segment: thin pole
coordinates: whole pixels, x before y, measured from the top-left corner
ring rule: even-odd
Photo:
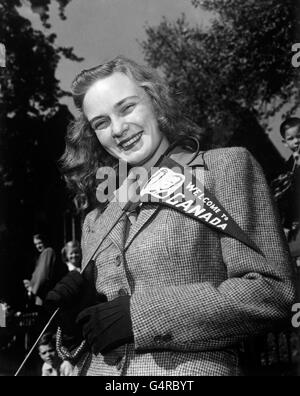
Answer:
[[[63,225],[64,241],[64,245],[65,245],[67,241],[67,237],[66,232],[67,234],[66,219],[66,212],[64,212],[63,215]]]
[[[55,317],[59,310],[59,307],[53,314],[49,320],[39,336],[29,352],[28,353],[20,366],[14,376],[18,376],[22,369],[33,352],[41,338],[44,334],[50,324]]]
[[[76,239],[76,233],[75,218],[73,214],[72,217],[72,241],[75,241]]]
[[[57,309],[53,314],[40,334],[38,338],[28,353],[20,366],[14,376],[18,376],[18,375],[24,366],[36,347],[39,341],[46,331],[58,312],[59,312],[60,308],[57,308]],[[86,267],[82,268],[80,273],[83,274],[83,273],[89,264],[92,260],[92,259],[95,255],[105,239],[110,233],[117,223],[118,223],[122,216],[126,214],[126,209],[127,211],[130,205],[130,201],[124,208],[121,214],[112,225],[108,231],[104,236],[95,250],[94,253],[91,258],[85,266]]]

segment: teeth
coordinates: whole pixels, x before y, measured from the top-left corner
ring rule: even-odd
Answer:
[[[125,148],[131,145],[138,140],[139,140],[140,136],[140,134],[138,134],[138,135],[134,137],[125,143],[124,143],[121,145]]]

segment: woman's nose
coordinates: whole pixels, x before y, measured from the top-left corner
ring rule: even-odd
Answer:
[[[112,120],[112,135],[113,137],[117,137],[122,136],[123,133],[128,129],[128,125],[125,123],[123,118],[117,118],[117,117]]]

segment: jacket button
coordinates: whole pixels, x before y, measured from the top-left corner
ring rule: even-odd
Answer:
[[[155,336],[153,340],[154,340],[155,343],[160,344],[163,342],[163,337],[159,335],[158,335],[156,336]]]
[[[117,257],[116,255],[115,263],[116,261],[116,266],[119,267],[121,265],[122,261],[121,257],[119,254]]]
[[[168,333],[162,337],[163,341],[166,342],[170,342],[173,338],[172,334]]]
[[[122,288],[118,291],[118,295],[120,296],[124,296],[128,295],[128,293],[126,289]]]

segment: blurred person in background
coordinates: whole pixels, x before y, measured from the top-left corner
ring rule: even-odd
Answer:
[[[23,283],[28,295],[29,299],[34,299],[35,305],[41,306],[45,297],[49,290],[51,290],[57,281],[56,270],[56,255],[54,249],[48,246],[47,240],[45,236],[41,234],[35,234],[33,237],[33,242],[39,254],[36,263],[35,268],[30,280],[26,279],[23,280]]]
[[[63,263],[67,266],[67,271],[71,271],[75,270],[80,272],[81,264],[81,257],[82,259],[80,243],[77,241],[70,241],[66,243],[61,252],[62,259]]]
[[[43,335],[39,341],[38,345],[38,349],[39,355],[43,362],[42,371],[42,376],[72,376],[73,371],[73,367],[69,361],[62,361],[57,354],[55,343],[55,335],[48,332]]]
[[[300,266],[300,181],[300,118],[292,117],[285,120],[280,127],[280,132],[284,146],[288,148],[291,152],[291,156],[286,162],[284,171],[273,181],[272,186],[275,199],[277,202],[282,221],[282,223],[289,245],[292,256],[296,261],[298,266]]]

